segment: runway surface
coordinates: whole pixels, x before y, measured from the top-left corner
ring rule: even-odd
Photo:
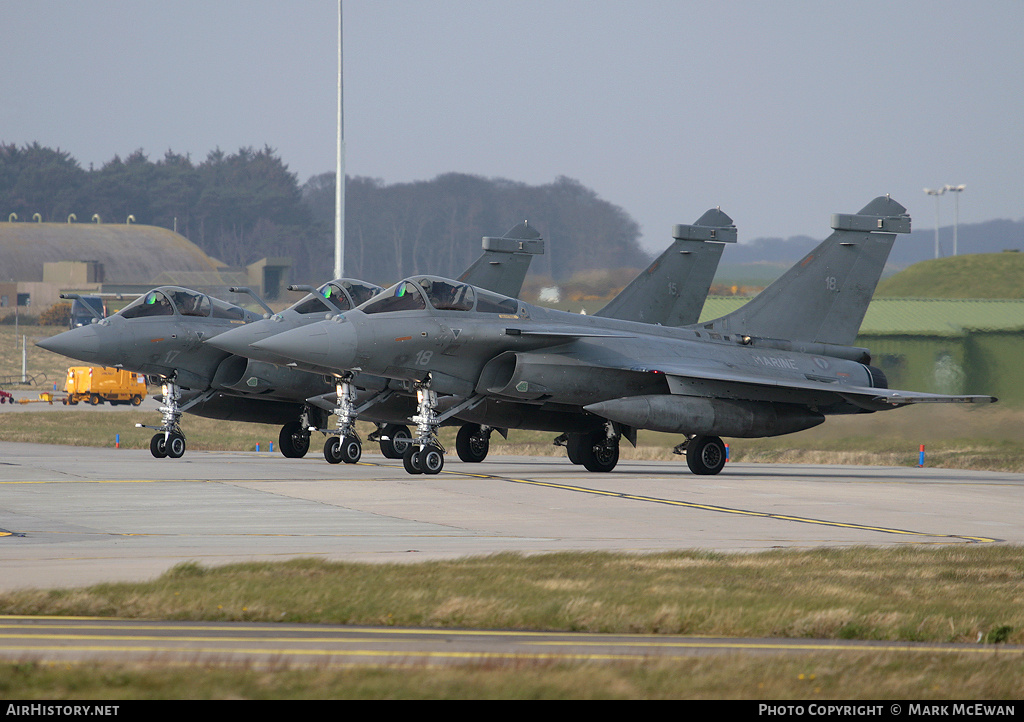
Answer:
[[[0,616],[0,659],[19,661],[43,659],[52,662],[106,661],[121,664],[158,660],[162,663],[263,665],[275,668],[302,666],[387,665],[520,664],[524,662],[647,662],[660,659],[713,654],[791,654],[861,652],[896,654],[963,654],[982,662],[997,655],[991,645],[796,639],[730,639],[668,635],[560,633],[550,632],[384,628],[325,625],[181,622]],[[999,656],[1024,654],[1024,646],[999,645]]]
[[[1024,543],[1024,526],[1020,522],[1021,474],[906,468],[731,464],[717,477],[690,475],[683,462],[622,461],[612,473],[594,474],[557,457],[492,457],[481,464],[464,464],[452,454],[440,476],[408,476],[399,463],[368,453],[360,465],[328,465],[318,453],[296,461],[268,452],[188,452],[182,460],[155,459],[146,451],[53,446],[0,442],[0,589],[77,586],[106,581],[149,579],[186,560],[215,565],[237,561],[313,557],[363,561],[404,562],[511,551],[530,553],[575,550],[609,550],[641,553],[686,548],[732,551],[862,545]]]

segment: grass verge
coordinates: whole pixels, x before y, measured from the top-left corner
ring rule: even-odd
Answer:
[[[516,660],[450,667],[270,666],[127,664],[70,665],[29,662],[0,665],[0,695],[10,699],[598,699],[942,699],[965,700],[1020,699],[1024,693],[1024,654],[999,652],[1002,642],[1024,643],[1024,557],[1016,547],[959,546],[930,548],[818,550],[729,555],[691,551],[639,556],[604,553],[496,556],[404,565],[333,563],[309,559],[209,568],[187,562],[148,584],[101,584],[86,589],[21,591],[0,595],[0,612],[7,614],[78,615],[185,620],[259,621],[472,628],[502,628],[697,635],[969,642],[988,647],[990,654],[872,651],[770,655],[736,653],[633,663],[564,663]]]
[[[27,590],[0,594],[0,613],[187,620],[316,623],[453,628],[502,629],[908,641],[1024,643],[1024,558],[1018,547],[965,545],[931,548],[783,550],[735,555],[689,551],[644,555],[606,553],[508,554],[411,564],[363,564],[301,559],[278,563],[248,563],[209,568],[193,563],[181,564],[152,582],[103,584],[81,589]]]
[[[796,656],[719,655],[633,664],[572,664],[533,662],[506,662],[443,668],[412,667],[390,668],[308,668],[166,667],[159,665],[0,665],[0,697],[27,700],[140,699],[732,699],[761,700],[1018,700],[1024,697],[1024,659],[1019,655],[1000,656],[863,653]]]

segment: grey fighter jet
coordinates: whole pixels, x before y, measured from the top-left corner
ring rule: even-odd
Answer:
[[[150,443],[151,452],[157,457],[179,458],[185,452],[185,437],[179,422],[183,411],[219,419],[289,424],[308,412],[303,400],[331,388],[322,376],[270,364],[257,365],[203,344],[205,339],[260,318],[256,313],[183,287],[162,286],[151,290],[112,316],[38,342],[42,348],[93,364],[124,368],[162,380],[162,426],[139,425],[157,431]],[[353,308],[351,298],[343,307]]]
[[[257,347],[319,367],[376,374],[411,383],[418,392],[417,437],[402,459],[409,473],[438,473],[445,459],[435,431],[448,414],[469,420],[481,412],[493,423],[527,429],[569,423],[569,458],[592,471],[610,471],[617,463],[621,436],[634,442],[638,428],[684,434],[685,440],[678,448],[695,474],[717,474],[724,466],[725,450],[721,437],[764,437],[796,432],[821,424],[827,415],[874,412],[922,402],[994,402],[991,396],[953,396],[888,389],[883,372],[870,365],[869,351],[852,345],[896,235],[911,231],[905,208],[886,196],[875,199],[857,214],[832,216],[833,233],[786,274],[738,311],[710,322],[675,328],[552,311],[493,294],[457,281],[425,276],[404,280],[352,312],[259,342]],[[438,415],[438,394],[448,394],[465,400]]]
[[[376,423],[377,427],[368,440],[379,442],[382,453],[389,458],[400,458],[412,435],[405,423],[414,410],[407,397],[398,393],[401,389],[390,384],[388,379],[366,375],[342,374],[333,384],[333,391],[308,399],[310,404],[337,416],[339,426],[333,430],[307,425],[290,429],[294,442],[308,448],[310,431],[319,430],[327,436],[324,446],[324,457],[331,463],[357,463],[361,457],[361,440],[354,429],[357,417]],[[524,220],[501,237],[483,237],[482,242],[483,254],[459,277],[467,282],[505,295],[518,296],[533,256],[544,253],[544,243],[539,233]],[[262,352],[251,344],[285,331],[295,329],[323,319],[326,306],[328,317],[353,306],[333,310],[315,293],[311,293],[306,299],[283,312],[208,339],[207,344],[241,357],[256,361],[294,367],[296,363],[279,355]]]
[[[673,228],[674,243],[596,315],[673,326],[693,323],[698,319],[720,259],[724,243],[736,242],[736,229],[729,217],[719,209],[710,209],[692,225],[678,224]],[[401,458],[412,436],[405,422],[416,413],[415,393],[404,380],[391,380],[370,374],[339,372],[337,392],[309,401],[333,412],[339,420],[338,428],[325,432],[324,457],[331,463],[359,461],[362,443],[355,429],[356,418],[377,422],[378,428],[368,439],[379,442],[382,454],[388,458]],[[527,268],[528,252],[543,252],[539,235],[525,222],[509,231],[503,238],[484,238],[484,248],[506,250],[508,266],[501,275],[485,275],[496,266],[494,261],[483,258],[458,279],[505,296],[517,296]],[[297,365],[313,372],[336,373],[331,369],[289,360],[259,347],[259,341],[320,319],[320,314],[283,314],[218,335],[206,343],[242,356],[273,363]],[[504,435],[507,431],[501,424],[491,424],[485,414],[465,422],[447,413],[444,423],[461,424],[455,448],[463,461],[480,462],[487,456],[490,434],[496,429]],[[450,395],[439,398],[438,405],[448,410],[464,400]],[[578,421],[563,422],[564,428],[576,428]]]
[[[324,428],[329,411],[304,400],[323,396],[336,388],[334,379],[288,366],[236,355],[203,342],[233,330],[252,329],[264,323],[257,314],[201,293],[178,287],[159,287],[142,296],[115,315],[38,342],[39,347],[90,363],[120,367],[162,379],[163,385],[161,426],[138,426],[157,430],[151,441],[151,452],[157,457],[179,458],[185,452],[185,437],[179,422],[183,412],[225,420],[283,424],[279,438],[279,450],[287,457],[303,457],[309,448],[309,427]],[[518,294],[532,254],[544,251],[538,233],[524,224],[517,238],[484,239],[484,253],[464,275],[472,280]],[[351,309],[383,289],[354,279],[338,279],[317,289],[302,287],[312,293],[273,319],[321,318]]]

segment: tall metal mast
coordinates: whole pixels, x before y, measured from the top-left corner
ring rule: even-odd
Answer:
[[[345,213],[345,184],[343,106],[343,56],[342,33],[342,0],[338,0],[338,63],[337,86],[337,146],[336,169],[336,189],[335,200],[336,204],[335,223],[335,251],[334,278],[341,278],[344,274],[344,252],[345,248],[344,235]]]

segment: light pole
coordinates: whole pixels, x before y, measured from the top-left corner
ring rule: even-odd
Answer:
[[[925,188],[924,192],[929,195],[934,196],[936,201],[935,224],[935,250],[934,248],[935,259],[939,258],[939,196],[945,193],[946,187],[938,189],[933,189]]]
[[[335,211],[335,251],[334,278],[341,278],[344,274],[345,238],[344,234],[345,216],[345,148],[343,118],[343,63],[342,0],[338,0],[338,60],[337,83],[337,125]]]
[[[955,220],[954,229],[953,254],[956,257],[958,248],[958,242],[959,194],[965,189],[965,185],[961,184],[956,186],[950,185],[946,185],[943,190],[948,192],[955,193]]]

